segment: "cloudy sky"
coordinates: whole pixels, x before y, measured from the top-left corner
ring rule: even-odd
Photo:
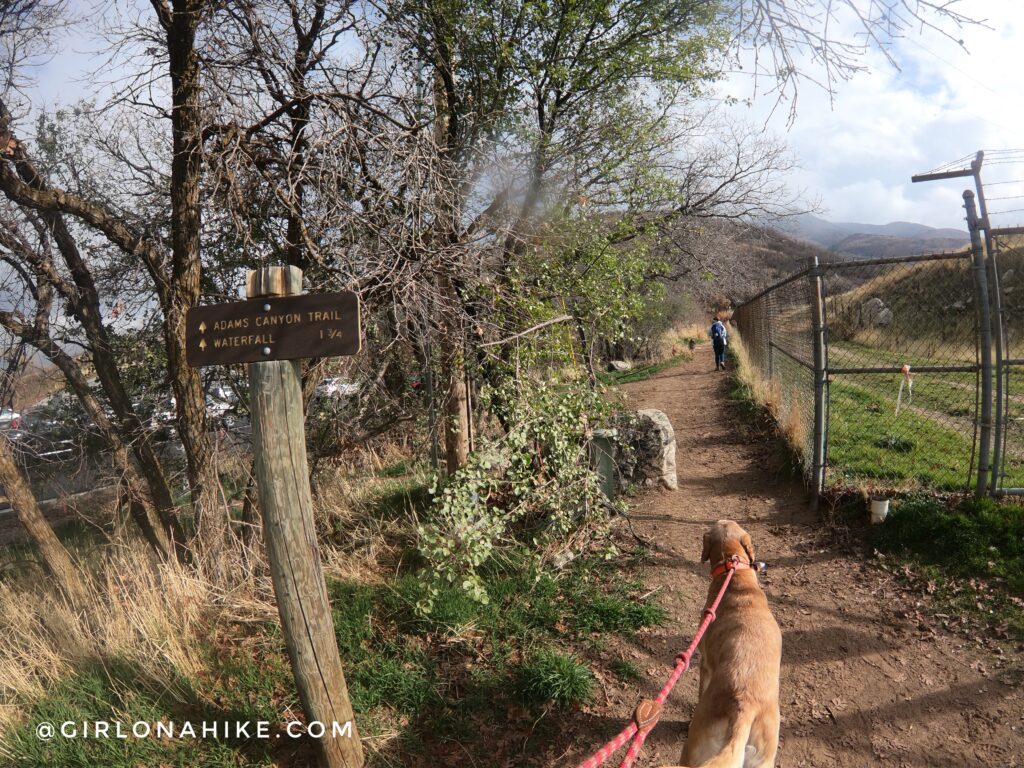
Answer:
[[[795,184],[819,195],[829,220],[873,223],[906,220],[937,226],[962,227],[962,194],[969,179],[912,184],[909,177],[981,150],[1001,150],[1024,147],[1024,90],[1021,75],[1024,58],[1024,2],[1020,0],[963,0],[955,6],[972,17],[986,19],[989,28],[969,28],[957,33],[964,41],[965,50],[933,31],[914,29],[891,50],[901,69],[897,70],[878,52],[872,52],[865,60],[870,70],[838,85],[833,105],[823,90],[803,85],[798,95],[796,120],[788,127],[789,107],[783,104],[772,113],[774,99],[760,97],[750,106],[736,106],[733,111],[786,139],[797,154],[802,170],[793,176]],[[1024,178],[1024,162],[994,162],[983,170],[991,212],[1024,208],[1024,185],[1005,183]],[[743,99],[750,94],[750,80],[736,75],[723,86],[723,93]],[[995,226],[1024,225],[1024,210],[992,216]]]
[[[1024,92],[1021,85],[1021,64],[1024,59],[1024,0],[961,0],[956,6],[969,16],[986,20],[986,26],[967,28],[954,33],[964,41],[964,48],[934,31],[914,29],[890,48],[900,68],[894,68],[879,51],[871,51],[863,61],[869,69],[838,85],[833,100],[822,90],[805,83],[799,90],[796,119],[789,124],[789,107],[766,95],[732,108],[734,114],[784,138],[795,151],[801,167],[791,182],[822,202],[825,219],[874,223],[904,220],[958,228],[962,226],[962,194],[966,180],[911,184],[910,176],[983,150],[1002,150],[1024,147]],[[34,97],[50,106],[73,101],[116,73],[104,70],[102,58],[94,53],[104,45],[90,36],[90,24],[83,24],[65,42],[64,51],[41,68]],[[1024,197],[1024,184],[1009,183],[1024,178],[1023,162],[990,164],[982,171],[989,189],[991,211],[1012,211],[992,216],[996,225],[1024,225]],[[754,93],[749,76],[731,75],[721,86],[720,94],[745,100]],[[89,17],[90,2],[79,0],[71,4]],[[805,61],[801,64],[810,72],[821,72]],[[839,37],[852,31],[849,27],[836,31]]]

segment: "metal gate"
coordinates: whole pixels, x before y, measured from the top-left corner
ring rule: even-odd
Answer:
[[[978,495],[1024,495],[1024,227],[992,227],[980,175],[984,154],[979,152],[969,167],[914,176],[914,182],[974,177],[976,191],[964,191],[963,198],[971,245],[967,251],[880,259],[839,258],[821,263],[814,258],[808,268],[771,287],[738,308],[734,317],[751,369],[757,372],[761,394],[799,455],[810,486],[817,494],[828,486],[879,486],[973,492]]]
[[[1024,229],[1005,229],[989,232],[989,273],[993,298],[993,331],[996,362],[993,377],[994,417],[992,470],[988,483],[988,491],[994,495],[1024,495],[1024,292]]]

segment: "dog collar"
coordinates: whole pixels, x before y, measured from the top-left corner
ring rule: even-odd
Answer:
[[[736,570],[750,569],[752,567],[750,563],[741,559],[738,555],[723,561],[714,567],[711,572],[711,578],[715,578],[724,574],[730,569],[730,565]]]

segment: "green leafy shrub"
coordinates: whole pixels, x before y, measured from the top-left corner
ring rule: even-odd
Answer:
[[[533,382],[521,385],[517,396],[494,402],[509,428],[503,438],[486,440],[444,487],[437,489],[431,519],[419,527],[420,551],[433,569],[437,583],[419,607],[429,612],[441,585],[457,585],[481,603],[490,599],[477,570],[503,545],[527,541],[536,557],[542,558],[552,544],[564,549],[583,544],[572,535],[605,518],[598,478],[590,467],[588,440],[595,421],[606,418],[607,406],[599,394],[583,385],[555,386]]]

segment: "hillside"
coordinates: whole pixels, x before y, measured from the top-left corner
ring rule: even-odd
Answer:
[[[831,222],[810,214],[805,214],[788,220],[779,227],[787,236],[807,241],[836,252],[867,258],[884,258],[958,249],[968,243],[969,238],[965,230],[950,228],[936,228],[916,223],[899,221],[881,225],[846,222]]]
[[[965,246],[967,241],[966,236],[959,238],[936,236],[925,236],[912,238],[869,234],[855,234],[847,237],[832,246],[830,250],[843,254],[865,258],[887,258],[928,253],[959,250]]]
[[[823,259],[834,257],[830,252],[811,243],[790,237],[774,229],[735,222],[714,222],[702,224],[695,232],[692,228],[670,232],[657,253],[678,268],[676,279],[668,281],[670,295],[689,297],[702,307],[712,304],[739,303],[748,297],[806,267],[813,255]]]

